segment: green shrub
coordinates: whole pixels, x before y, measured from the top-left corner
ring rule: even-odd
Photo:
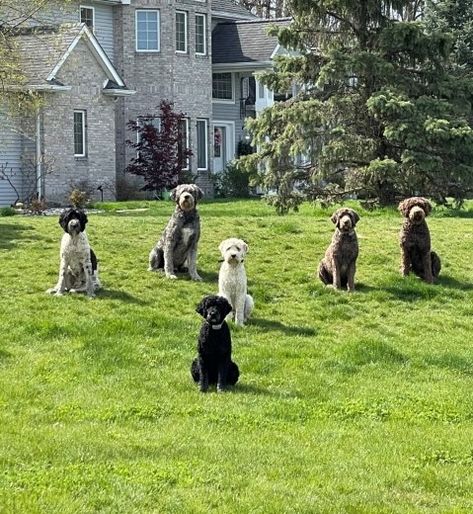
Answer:
[[[14,208],[10,207],[2,207],[4,208],[0,208],[0,216],[3,217],[12,216],[16,214],[16,212]]]
[[[215,196],[222,198],[246,198],[250,196],[249,179],[249,174],[243,171],[234,163],[228,163],[225,169],[221,172],[214,174]]]

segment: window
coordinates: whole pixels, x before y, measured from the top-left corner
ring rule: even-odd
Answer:
[[[207,36],[206,31],[206,18],[207,18],[205,14],[195,14],[195,46],[196,46],[195,50],[196,54],[206,55],[207,51],[206,46],[206,40]]]
[[[176,52],[181,53],[187,53],[187,12],[181,11],[176,11]]]
[[[159,27],[160,19],[158,10],[136,10],[136,50],[140,52],[156,52],[160,50],[160,32]]]
[[[189,120],[186,118],[184,118],[179,121],[179,127],[178,154],[181,165],[183,170],[189,170],[189,160],[188,156],[184,153],[189,147],[189,129],[188,131],[189,124]]]
[[[161,121],[160,117],[152,118],[141,116],[140,115],[137,119],[137,125],[141,128],[145,127],[146,126],[150,126],[155,128],[157,132],[159,132],[161,127]],[[137,130],[137,143],[139,143],[141,138],[141,132]]]
[[[74,121],[73,125],[74,135],[74,157],[86,157],[86,111],[74,111]]]
[[[80,21],[81,23],[85,23],[92,31],[94,31],[95,19],[94,20],[95,16],[94,8],[89,6],[80,6]]]
[[[212,95],[213,99],[228,100],[230,101],[233,100],[233,86],[232,73],[213,73],[212,79],[213,83]]]
[[[208,124],[207,120],[197,120],[197,170],[208,170]]]

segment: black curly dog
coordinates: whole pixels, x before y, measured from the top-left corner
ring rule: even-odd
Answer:
[[[222,296],[210,295],[203,298],[195,310],[204,318],[198,341],[198,357],[192,361],[191,372],[194,381],[199,383],[200,392],[206,392],[210,384],[217,384],[217,391],[223,391],[229,385],[235,385],[239,377],[239,368],[231,359],[231,337],[229,328],[225,320],[226,316],[231,312],[232,308],[228,301]]]

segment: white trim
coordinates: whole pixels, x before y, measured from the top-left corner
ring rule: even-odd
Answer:
[[[176,48],[176,53],[181,54],[187,54],[188,52],[188,12],[186,11],[180,10],[176,10],[175,13],[175,32],[176,36],[175,40]],[[185,42],[185,50],[177,50],[177,14],[184,14],[184,19],[185,23],[184,24],[185,36],[184,40]]]
[[[4,90],[15,91],[35,91],[54,92],[56,91],[61,92],[68,91],[72,90],[72,86],[62,86],[50,84],[38,85],[32,84],[30,85],[20,86],[6,85]]]
[[[92,10],[92,31],[95,35],[95,7],[88,5],[80,4],[79,7],[79,21],[80,23],[84,23],[86,22],[82,22],[81,13],[81,9],[88,9]]]
[[[231,138],[227,137],[226,146],[226,152],[229,157],[228,162],[236,158],[236,146],[235,123],[234,121],[214,120],[212,121],[213,129],[217,126],[222,126],[231,127]]]
[[[257,62],[246,62],[224,63],[216,63],[212,64],[212,69],[218,72],[223,71],[248,71],[248,69],[264,69],[272,67],[274,63],[270,61],[261,61]]]
[[[187,149],[191,148],[190,147],[190,135],[189,131],[190,125],[190,121],[188,117],[183,117],[185,118],[181,118],[181,120],[184,120],[186,125],[186,140],[185,144]],[[190,156],[189,156],[187,157],[186,158],[186,163],[187,163],[186,167],[181,168],[183,172],[184,171],[188,171],[190,168]]]
[[[160,21],[160,9],[136,9],[135,12],[135,51],[138,53],[156,53],[160,52],[160,38],[161,34]],[[138,14],[141,12],[151,12],[157,14],[157,49],[138,49]]]
[[[136,90],[122,89],[114,89],[108,88],[110,89],[103,89],[102,92],[105,96],[113,96],[117,97],[122,96],[131,96],[136,94]]]
[[[88,27],[84,24],[79,33],[49,75],[48,74],[47,80],[53,80],[78,43],[85,34],[86,38],[86,44],[93,53],[108,77],[116,82],[117,85],[125,87],[123,80],[121,79],[107,55],[102,48],[93,34]]]
[[[38,198],[41,201],[43,197],[42,178],[42,158],[41,135],[41,108],[38,108],[36,115],[36,151],[36,178]]]
[[[203,17],[204,19],[204,25],[203,23],[204,31],[203,37],[204,41],[204,52],[199,52],[195,51],[195,55],[207,56],[207,38],[208,36],[207,31],[207,27],[208,19],[207,14],[203,13],[195,13],[195,25],[197,25],[197,17]]]
[[[209,123],[208,119],[202,118],[196,118],[196,139],[197,161],[197,171],[207,171],[209,168],[209,132],[208,127],[209,129]],[[206,166],[203,168],[198,167],[199,158],[199,154],[198,152],[199,148],[198,131],[197,127],[199,122],[205,122],[205,162]]]
[[[226,72],[222,71],[212,71],[212,103],[223,104],[235,104],[236,99],[235,90],[235,77],[233,72],[229,71]],[[216,73],[223,74],[228,72],[231,76],[232,98],[230,99],[222,99],[214,98],[213,95],[213,74]]]
[[[79,154],[75,154],[75,132],[74,132],[73,133],[74,137],[74,157],[86,157],[87,153],[86,152],[86,126],[85,122],[86,118],[86,111],[84,110],[75,110],[73,111],[74,115],[78,113],[82,114],[82,141],[83,153]],[[73,132],[74,131],[74,127],[75,123],[74,117],[73,115]]]

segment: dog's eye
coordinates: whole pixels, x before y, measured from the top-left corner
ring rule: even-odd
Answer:
[[[240,252],[241,248],[240,250],[240,247],[237,246],[236,248],[237,252]]]

